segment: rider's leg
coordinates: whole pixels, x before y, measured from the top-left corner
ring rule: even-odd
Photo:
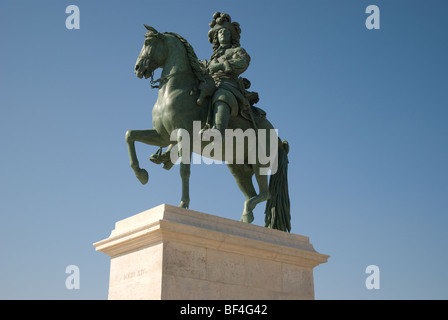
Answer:
[[[227,128],[229,122],[230,114],[230,108],[228,104],[222,101],[219,101],[215,103],[214,108],[214,128],[221,132],[224,138],[224,133]]]
[[[175,144],[170,144],[165,152],[162,153],[162,148],[159,149],[156,154],[151,154],[150,159],[151,161],[157,164],[162,164],[163,162],[163,168],[167,170],[172,169],[170,168],[174,165],[171,161],[170,151],[171,151]]]

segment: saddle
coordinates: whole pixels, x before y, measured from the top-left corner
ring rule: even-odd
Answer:
[[[239,116],[251,122],[256,128],[258,123],[266,118],[267,114],[264,110],[253,105],[259,101],[259,96],[257,92],[248,91],[251,85],[250,80],[239,76],[238,81],[238,87],[228,86],[225,88],[233,93],[237,100],[238,104],[238,111],[234,116]],[[201,106],[206,99],[206,97],[212,97],[217,88],[213,79],[209,74],[204,74],[204,78],[199,86],[200,96],[197,103]],[[207,123],[210,127],[212,122],[210,109],[212,108],[210,100],[209,113],[207,117]]]
[[[251,104],[250,109],[240,109],[240,113],[239,111],[240,116],[251,122],[254,121],[255,125],[259,126],[258,125],[262,120],[266,119],[266,112],[262,109],[258,107],[252,105]]]
[[[260,121],[266,119],[267,113],[262,109],[253,105],[259,102],[259,97],[258,92],[254,92],[246,90],[250,88],[251,84],[249,80],[245,78],[239,78],[239,85],[245,101],[239,101],[239,115],[248,120],[252,122],[253,121],[255,125],[258,125]]]

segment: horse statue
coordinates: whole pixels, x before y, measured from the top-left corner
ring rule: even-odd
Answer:
[[[130,165],[139,181],[143,184],[148,183],[148,172],[140,167],[135,148],[135,141],[160,148],[157,154],[152,156],[155,163],[164,163],[166,169],[170,168],[175,161],[179,162],[182,185],[181,201],[179,207],[188,208],[190,203],[189,188],[190,169],[192,152],[201,154],[205,148],[210,148],[210,142],[201,138],[199,150],[190,148],[194,139],[202,133],[200,129],[206,127],[209,121],[212,91],[210,92],[210,76],[202,61],[199,61],[191,45],[180,35],[170,32],[161,33],[152,27],[145,25],[148,31],[145,35],[144,43],[135,65],[135,74],[140,78],[151,79],[151,85],[158,88],[158,97],[152,111],[153,129],[143,130],[128,130],[125,135],[130,161]],[[216,158],[225,162],[245,197],[244,207],[240,222],[251,223],[254,219],[253,211],[258,203],[266,201],[265,227],[290,232],[290,206],[288,190],[287,172],[289,147],[286,141],[282,141],[277,137],[273,140],[272,134],[276,134],[273,125],[264,117],[258,117],[257,121],[237,114],[229,117],[227,128],[242,131],[257,129],[257,133],[264,129],[266,134],[256,134],[257,145],[253,146],[245,145],[238,159],[234,148],[230,150],[222,145],[222,152],[214,152]],[[276,170],[270,170],[270,182],[267,174],[263,174],[263,169],[267,170],[270,164],[261,160],[257,149],[262,144],[268,153],[276,155]],[[169,145],[170,158],[160,158],[161,150]],[[162,67],[161,78],[155,82],[153,78],[154,70]],[[252,181],[254,174],[259,187],[258,195]],[[176,134],[181,128],[187,135]],[[178,138],[173,141],[173,135]],[[172,152],[177,157],[173,159]]]

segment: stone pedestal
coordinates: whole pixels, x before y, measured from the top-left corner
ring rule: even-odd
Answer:
[[[111,256],[109,292],[109,299],[232,299],[314,299],[313,268],[327,261],[328,257],[315,251],[308,237],[265,228],[207,214],[164,204],[117,222],[109,238],[95,243],[96,250]]]

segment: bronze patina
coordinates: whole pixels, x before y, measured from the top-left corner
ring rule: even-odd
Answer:
[[[222,142],[221,160],[225,161],[246,199],[241,221],[250,223],[254,220],[253,211],[258,203],[267,201],[265,213],[265,226],[284,231],[290,231],[290,205],[287,176],[289,144],[277,137],[273,141],[270,135],[275,133],[274,127],[267,119],[264,111],[254,106],[259,100],[258,93],[249,91],[250,81],[240,76],[250,65],[250,56],[240,45],[241,29],[239,23],[233,22],[228,14],[217,12],[213,16],[208,35],[213,51],[209,60],[199,61],[191,45],[181,36],[172,32],[159,33],[155,28],[145,25],[147,31],[142,49],[135,65],[135,74],[140,78],[150,79],[152,88],[158,88],[158,97],[152,111],[153,129],[143,130],[127,130],[126,137],[131,166],[140,182],[145,185],[148,181],[148,172],[140,167],[135,148],[135,141],[159,147],[158,151],[149,158],[155,163],[162,164],[166,170],[173,166],[173,150],[180,161],[180,174],[182,182],[182,191],[180,207],[188,208],[190,203],[189,188],[191,150],[186,144],[192,145],[194,136],[216,137],[217,132],[224,140],[228,139],[226,132],[231,129],[240,131],[255,130],[258,149],[261,144],[268,154],[275,154],[277,166],[268,179],[268,175],[262,174],[260,169],[266,168],[270,165],[260,158],[260,151],[244,145],[244,153],[241,159],[236,159],[235,152],[230,153]],[[172,133],[180,129],[187,131],[190,138],[178,137],[177,141],[172,141]],[[209,138],[200,139],[199,154],[212,143]],[[162,68],[161,79],[153,80],[154,70]],[[257,194],[252,181],[254,174],[259,188]],[[200,123],[199,127],[193,124]],[[163,153],[165,147],[169,148]]]

